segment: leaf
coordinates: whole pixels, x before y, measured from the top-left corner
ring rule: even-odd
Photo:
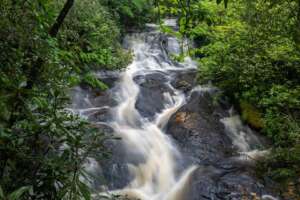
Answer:
[[[46,108],[48,104],[47,105],[47,100],[45,98],[41,97],[33,97],[33,102],[40,108]]]
[[[64,198],[66,195],[70,186],[68,185],[64,186],[63,188],[59,190],[58,195],[59,199],[64,199]]]
[[[75,86],[79,84],[80,82],[80,77],[76,74],[71,75],[69,76],[69,80],[68,80],[70,85],[73,86]]]
[[[140,13],[142,11],[144,6],[145,2],[144,0],[133,0],[132,2],[138,10]]]
[[[89,189],[87,185],[80,181],[78,183],[79,190],[80,188],[80,193],[81,193],[85,200],[91,200],[91,194]]]
[[[134,17],[134,13],[132,11],[130,7],[126,6],[122,6],[121,8],[123,13],[128,16],[132,18]]]
[[[4,193],[2,187],[0,185],[0,198],[1,200],[5,198],[4,195]]]
[[[24,186],[20,188],[11,193],[8,197],[9,200],[19,200],[20,198],[23,194],[31,189],[31,186]]]
[[[94,74],[90,73],[88,73],[84,75],[83,80],[86,83],[94,88],[97,88],[101,90],[105,90],[108,89],[108,86],[97,78]]]

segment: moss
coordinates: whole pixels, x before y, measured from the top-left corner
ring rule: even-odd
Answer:
[[[244,101],[243,101],[241,102],[240,103],[240,107],[242,115],[242,119],[246,122],[252,127],[256,129],[261,129],[265,126],[264,125],[261,112],[255,107],[252,105]]]

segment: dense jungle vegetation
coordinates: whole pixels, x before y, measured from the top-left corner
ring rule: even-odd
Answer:
[[[157,22],[166,17],[177,17],[180,31],[176,32],[161,25],[162,30],[181,39],[187,38],[194,42],[187,53],[199,62],[198,79],[201,84],[211,83],[224,91],[224,95],[239,108],[244,121],[271,139],[271,154],[256,167],[258,176],[278,182],[282,191],[292,190],[295,199],[299,189],[300,179],[300,0],[219,0],[215,1],[205,0],[22,0],[2,0],[0,6],[0,191],[0,199],[10,200],[25,199],[91,199],[91,190],[81,177],[89,176],[84,171],[83,164],[88,157],[98,151],[104,159],[110,155],[102,144],[106,137],[90,124],[66,110],[69,104],[69,89],[76,85],[85,84],[103,91],[109,87],[91,73],[96,70],[117,70],[125,67],[130,63],[132,55],[129,51],[123,49],[121,44],[123,35],[132,30],[142,29],[146,22]],[[175,59],[181,59],[185,54]]]
[[[58,1],[36,0],[2,0],[0,6],[0,111],[0,199],[14,200],[21,199],[90,199],[90,188],[79,178],[87,176],[82,165],[88,156],[97,150],[103,153],[103,157],[107,156],[107,152],[103,148],[102,141],[106,138],[89,124],[64,109],[69,105],[68,91],[71,87],[80,83],[84,83],[101,90],[107,89],[106,85],[92,75],[91,70],[108,69],[119,69],[126,66],[131,61],[131,54],[121,47],[121,36],[127,29],[143,26],[149,5],[147,1],[137,1],[133,3],[128,0],[120,1],[78,0]]]
[[[271,154],[258,166],[257,172],[265,177],[275,180],[299,195],[300,151],[300,0],[262,0],[248,1],[244,0],[228,1],[217,0],[217,4],[224,3],[224,6],[219,6],[213,1],[204,0],[176,1],[160,1],[160,13],[167,15],[171,14],[178,16],[180,28],[178,34],[166,29],[164,30],[181,38],[188,38],[195,42],[195,47],[190,48],[188,53],[200,62],[198,75],[200,83],[205,84],[211,83],[222,89],[225,95],[239,108],[244,121],[270,138],[272,142]],[[294,194],[295,199],[300,197]]]

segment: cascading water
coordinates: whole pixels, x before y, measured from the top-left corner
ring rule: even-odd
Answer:
[[[141,157],[144,162],[134,165],[130,165],[130,170],[134,178],[131,182],[125,189],[118,191],[119,194],[123,194],[127,196],[146,200],[150,199],[157,200],[183,200],[184,186],[189,183],[189,178],[195,168],[194,166],[190,167],[178,177],[176,170],[176,164],[175,157],[179,156],[179,153],[163,130],[169,119],[185,102],[185,96],[181,92],[176,90],[169,85],[171,92],[165,94],[165,108],[161,113],[157,113],[154,120],[149,120],[142,117],[139,113],[135,106],[139,92],[139,87],[134,80],[135,75],[144,75],[156,71],[168,72],[168,70],[184,70],[176,66],[172,65],[170,60],[165,56],[164,58],[158,57],[162,55],[161,48],[153,46],[144,42],[146,40],[155,40],[155,37],[160,37],[160,34],[140,34],[139,36],[135,35],[127,39],[132,50],[133,49],[135,58],[132,64],[122,73],[119,84],[118,99],[119,105],[113,109],[114,117],[110,124],[113,128],[116,134],[122,138],[125,145],[129,150],[134,152],[134,156]],[[187,68],[195,68],[190,62],[183,65]]]
[[[248,181],[253,181],[248,184],[244,182],[245,172],[240,173],[241,178],[232,183],[233,179],[222,174],[236,173],[235,171],[231,172],[227,162],[232,162],[223,151],[231,151],[231,145],[236,146],[240,152],[249,152],[256,149],[250,148],[249,137],[254,137],[254,143],[260,143],[258,139],[253,136],[250,130],[248,133],[238,130],[244,127],[236,116],[234,118],[225,115],[216,121],[212,120],[206,121],[217,127],[221,126],[221,121],[228,133],[228,137],[231,142],[227,143],[226,149],[222,147],[222,138],[226,141],[227,137],[222,129],[217,135],[214,127],[210,127],[204,123],[206,116],[199,116],[199,126],[197,120],[188,121],[188,120],[198,116],[195,110],[201,107],[201,102],[191,108],[189,112],[180,111],[187,103],[193,103],[193,99],[211,91],[212,87],[202,87],[193,85],[188,92],[174,88],[174,74],[191,71],[195,74],[196,65],[190,58],[186,58],[183,63],[172,62],[170,55],[179,53],[183,49],[176,38],[160,33],[156,25],[148,25],[150,32],[129,35],[125,39],[125,45],[133,51],[134,61],[120,75],[116,84],[112,90],[112,99],[117,102],[113,105],[97,103],[89,93],[77,87],[73,99],[73,110],[83,117],[88,119],[99,112],[109,113],[109,119],[103,120],[96,120],[96,124],[104,124],[112,128],[115,135],[121,138],[122,148],[122,162],[126,162],[127,174],[126,185],[112,187],[109,193],[128,197],[129,199],[152,200],[224,199],[218,193],[228,195],[228,199],[240,199],[231,197],[245,190],[231,186],[226,187],[223,185],[236,185],[243,184],[250,187],[248,195],[252,195],[251,191],[259,191],[260,186],[254,187],[249,185],[256,181],[249,176]],[[175,136],[188,129],[192,141],[184,140],[180,149],[170,136],[170,130],[176,132]],[[145,96],[142,86],[148,76],[153,77],[146,83],[150,85],[157,80],[164,83],[152,89]],[[174,121],[174,115],[177,127],[186,119],[188,124],[184,124],[183,129],[177,133],[176,128],[167,130],[170,118]],[[100,167],[92,157],[86,165],[87,170],[94,172]],[[181,165],[185,158],[181,154],[182,150],[187,151],[192,161]],[[198,194],[191,194],[191,188],[200,183]],[[176,20],[166,20],[166,25],[176,28]],[[261,192],[262,199],[272,198],[266,192]],[[194,131],[199,135],[198,139],[192,139]],[[108,168],[114,168],[113,173],[118,170],[115,165]],[[210,181],[205,181],[205,187],[200,186],[205,179]],[[215,113],[208,114],[211,119]],[[207,156],[211,161],[207,163]],[[158,95],[155,90],[159,90]],[[232,187],[232,191],[227,189]],[[206,143],[211,142],[210,146]],[[194,179],[198,181],[195,184]]]

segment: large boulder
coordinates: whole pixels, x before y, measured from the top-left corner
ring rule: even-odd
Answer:
[[[142,116],[147,118],[152,119],[154,118],[155,114],[160,113],[164,108],[165,97],[165,93],[172,93],[173,91],[168,84],[168,75],[162,72],[157,72],[155,73],[154,73],[143,75],[136,76],[134,79],[139,86],[140,87],[140,91],[138,96],[137,101],[135,106]]]
[[[171,118],[167,126],[166,131],[174,140],[182,153],[182,157],[185,159],[186,165],[197,165],[198,169],[194,172],[189,196],[186,200],[203,200],[207,199],[218,200],[226,200],[255,199],[267,193],[267,190],[253,174],[252,165],[240,159],[231,139],[226,133],[224,125],[220,120],[229,116],[228,105],[219,103],[216,99],[217,90],[208,88],[198,88],[193,91],[188,99],[186,104],[175,113]]]
[[[213,103],[213,90],[209,91],[193,91],[186,104],[175,113],[170,120],[167,127],[167,133],[171,135],[179,146],[185,157],[193,163],[199,164],[208,162],[210,163],[215,162],[224,157],[232,151],[230,140],[225,133],[223,124],[220,121],[221,118],[228,116],[228,113],[218,105]]]
[[[176,89],[181,90],[186,93],[187,92],[191,91],[196,84],[196,80],[197,70],[195,69],[190,69],[192,70],[175,71],[171,74],[172,78],[171,85]]]
[[[104,124],[99,124],[95,126],[98,128],[99,134],[102,134],[102,137],[107,137],[103,144],[105,148],[104,152],[102,148],[99,152],[94,152],[93,157],[89,158],[85,164],[87,170],[90,176],[89,182],[94,189],[98,191],[103,191],[123,188],[130,182],[132,178],[128,169],[127,162],[128,164],[128,159],[125,148],[122,141],[114,136],[114,130],[110,127]]]

